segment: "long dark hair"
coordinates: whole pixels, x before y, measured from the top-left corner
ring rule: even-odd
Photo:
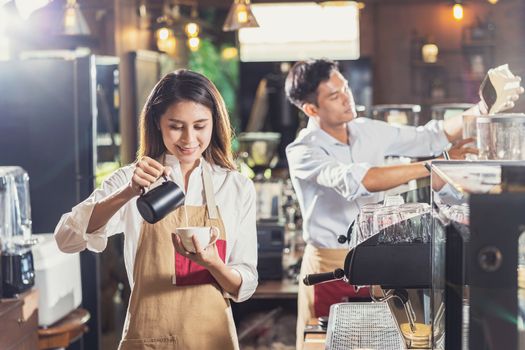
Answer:
[[[209,162],[231,170],[236,168],[233,159],[231,148],[232,131],[228,114],[223,98],[213,83],[206,77],[198,73],[184,69],[180,69],[164,76],[155,86],[149,96],[140,117],[140,143],[137,157],[147,156],[156,159],[160,157],[166,150],[158,125],[160,125],[160,118],[172,104],[184,101],[191,101],[202,105],[210,109],[212,113],[213,127],[210,144],[203,154],[204,159]]]

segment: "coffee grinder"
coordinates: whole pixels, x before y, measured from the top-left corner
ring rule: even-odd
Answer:
[[[1,259],[0,276],[1,282],[0,297],[10,298],[31,288],[34,284],[34,269],[31,248],[34,241],[31,237],[32,232],[29,187],[29,177],[26,171],[20,167],[10,166],[0,167],[0,233]]]
[[[245,132],[238,135],[239,147],[239,159],[253,171],[253,179],[257,194],[257,220],[274,222],[283,220],[282,201],[283,180],[272,176],[272,170],[278,162],[277,151],[281,137],[279,133],[271,132]]]
[[[282,279],[283,269],[282,263],[284,244],[284,233],[285,229],[283,207],[283,180],[272,176],[271,172],[278,160],[277,152],[281,137],[280,133],[270,132],[245,132],[238,135],[239,147],[239,158],[242,162],[241,167],[247,165],[253,172],[253,181],[255,186],[257,199],[256,210],[258,242],[258,271],[260,280],[278,280]]]

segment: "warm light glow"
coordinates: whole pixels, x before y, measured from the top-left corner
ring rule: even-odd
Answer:
[[[366,6],[367,5],[363,2],[359,2],[357,3],[357,7],[359,10],[363,10]]]
[[[176,39],[172,30],[166,27],[162,27],[157,29],[155,34],[157,39],[156,43],[159,50],[167,53],[171,55],[174,55],[176,51]]]
[[[90,31],[86,21],[82,14],[79,6],[75,0],[68,0],[64,8],[63,19],[63,30],[62,34],[69,35],[90,35]]]
[[[260,27],[251,9],[250,0],[234,0],[229,10],[225,21],[223,25],[223,31],[232,31],[237,30],[241,28],[253,28]]]
[[[495,5],[498,1],[499,0],[488,0],[489,3]]]
[[[171,55],[175,55],[176,51],[176,41],[175,37],[172,36],[165,40],[157,40],[157,46],[159,50],[160,51],[165,52]]]
[[[76,25],[76,16],[75,9],[73,8],[67,8],[65,9],[64,20],[64,27],[67,28],[74,28]]]
[[[250,6],[259,24],[259,28],[243,28],[239,30],[239,50],[240,60],[244,62],[265,61],[296,61],[306,59],[328,57],[337,60],[351,60],[359,58],[359,11],[355,2],[348,1],[346,6],[322,6],[313,2],[309,3],[258,3]]]
[[[157,30],[157,36],[158,40],[167,40],[170,36],[171,32],[168,28],[162,27]]]
[[[194,37],[198,36],[200,28],[199,28],[198,24],[194,22],[189,22],[191,23],[187,23],[184,29],[187,36],[191,38]]]
[[[438,55],[439,49],[438,51],[438,46],[434,44],[424,44],[422,48],[422,53],[423,61],[427,63],[436,63],[437,61]]]
[[[229,60],[237,58],[238,54],[238,52],[237,48],[233,47],[228,47],[223,49],[222,48],[221,57],[223,60]]]
[[[237,15],[237,19],[239,23],[246,23],[248,20],[248,13],[245,5],[244,4],[240,4],[238,7]]]
[[[199,37],[193,37],[188,39],[188,47],[189,47],[191,51],[196,51],[198,50],[200,45],[200,41]]]
[[[453,15],[456,20],[461,20],[463,17],[463,7],[461,4],[457,3],[453,6]]]

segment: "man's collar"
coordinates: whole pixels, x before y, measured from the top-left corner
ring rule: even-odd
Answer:
[[[321,128],[315,119],[310,117],[307,124],[307,129],[313,131],[315,131],[319,136],[322,139],[326,142],[332,145],[344,145],[346,146],[348,144],[343,143],[331,135]],[[347,131],[349,134],[349,127],[347,122]]]

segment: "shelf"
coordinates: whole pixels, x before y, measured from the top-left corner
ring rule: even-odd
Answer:
[[[429,68],[440,69],[444,69],[445,67],[442,62],[439,61],[434,63],[428,63],[421,60],[412,60],[411,63],[412,66],[415,67]]]
[[[486,74],[486,72],[485,72],[482,74],[475,74],[467,72],[461,74],[460,79],[467,81],[481,81],[485,78]]]
[[[466,48],[488,48],[495,47],[495,42],[492,40],[481,40],[479,41],[475,41],[463,42],[461,43],[461,47],[465,49]]]
[[[424,98],[421,100],[421,104],[424,105],[444,104],[445,103],[462,103],[466,102],[464,101],[459,98],[455,97],[446,97],[442,98]]]
[[[285,278],[281,280],[271,281],[261,281],[251,299],[297,299],[298,290],[299,286],[295,281]]]

